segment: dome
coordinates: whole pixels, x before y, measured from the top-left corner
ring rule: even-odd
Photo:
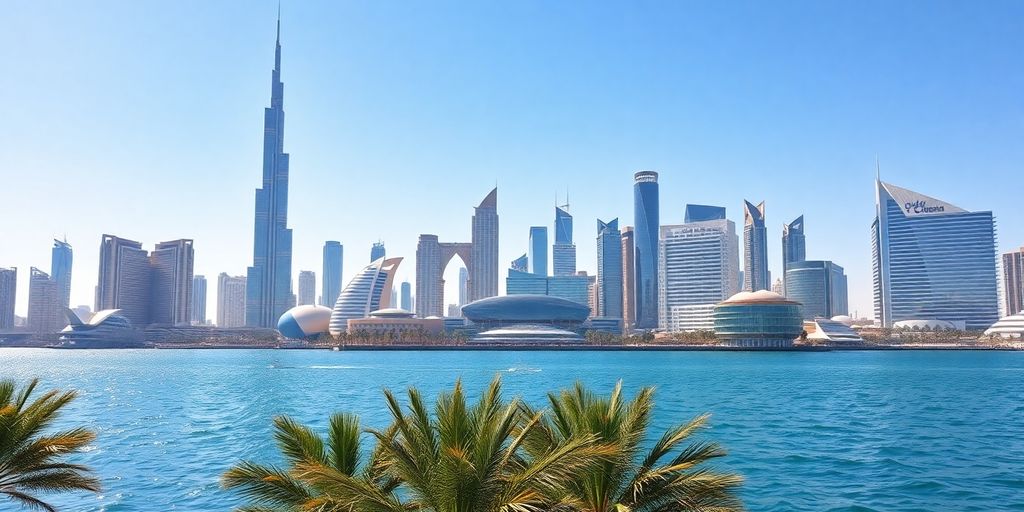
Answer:
[[[712,313],[713,325],[716,336],[725,344],[731,346],[765,348],[790,347],[795,339],[803,333],[803,316],[800,303],[788,300],[779,294],[764,290],[753,292],[741,292],[716,305]]]
[[[465,317],[474,322],[507,322],[530,323],[572,322],[582,322],[590,315],[590,308],[582,304],[558,297],[543,295],[520,294],[491,297],[475,301],[463,307],[462,312]]]
[[[1006,338],[1020,338],[1024,337],[1024,312],[1005,317],[999,320],[983,333],[987,336],[996,335]]]
[[[398,308],[385,308],[370,313],[370,317],[381,318],[412,318],[414,314],[406,310]]]
[[[788,299],[777,293],[766,290],[761,290],[757,291],[746,291],[738,293],[725,300],[720,304],[799,304],[799,303]]]
[[[956,327],[953,323],[946,321],[934,319],[922,319],[920,320],[908,320],[898,321],[893,324],[893,329],[900,330],[920,330],[924,329],[937,330],[954,330]]]
[[[328,331],[332,310],[323,306],[304,305],[292,308],[283,314],[278,322],[277,328],[280,333],[287,338],[298,339],[313,337]]]

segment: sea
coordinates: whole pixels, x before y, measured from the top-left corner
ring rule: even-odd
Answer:
[[[99,433],[95,442],[72,460],[94,467],[103,483],[103,492],[46,496],[61,511],[226,511],[243,504],[237,495],[220,487],[219,477],[241,459],[273,464],[280,461],[272,437],[271,421],[275,415],[289,415],[322,431],[332,412],[356,412],[367,427],[382,427],[389,421],[382,393],[386,387],[403,396],[408,387],[416,387],[431,399],[460,379],[469,393],[476,396],[496,374],[502,378],[506,398],[518,397],[542,408],[548,395],[579,381],[607,394],[620,379],[629,397],[643,386],[655,386],[655,417],[649,433],[650,443],[666,429],[708,411],[711,425],[697,437],[719,441],[729,452],[715,467],[743,475],[742,499],[751,511],[1024,511],[1024,352],[970,351],[699,352],[217,350],[67,350],[0,348],[0,378],[41,379],[41,389],[77,389],[80,395],[64,412],[57,427],[85,426]],[[12,505],[0,500],[0,511]]]

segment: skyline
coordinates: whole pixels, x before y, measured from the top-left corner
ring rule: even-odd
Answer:
[[[778,134],[766,132],[741,143],[740,132],[729,137],[720,130],[743,129],[743,122],[752,120],[736,111],[722,111],[729,120],[718,118],[718,144],[700,148],[708,137],[684,137],[707,127],[707,117],[667,124],[651,107],[641,113],[642,100],[607,90],[630,85],[617,82],[599,91],[593,85],[581,88],[585,93],[608,96],[609,103],[596,103],[608,110],[603,123],[592,124],[595,116],[579,110],[590,103],[591,98],[567,105],[578,116],[559,118],[554,99],[572,92],[569,84],[558,82],[545,92],[540,78],[548,76],[534,69],[533,79],[514,83],[518,89],[492,83],[477,94],[532,93],[545,100],[542,105],[518,113],[490,104],[498,99],[472,98],[466,110],[455,110],[456,119],[444,126],[440,137],[427,134],[436,119],[422,112],[438,106],[418,105],[422,110],[400,111],[380,103],[389,98],[408,108],[413,98],[439,93],[435,81],[426,83],[426,91],[399,90],[398,97],[383,94],[369,102],[392,118],[365,133],[356,133],[371,118],[372,107],[363,112],[352,98],[352,104],[337,102],[348,95],[366,99],[369,87],[381,84],[371,78],[328,94],[315,88],[327,78],[310,69],[315,56],[337,65],[323,48],[313,44],[315,35],[325,36],[326,21],[316,20],[318,9],[310,5],[286,5],[281,33],[289,79],[289,139],[285,142],[298,163],[292,165],[289,226],[295,229],[293,281],[299,269],[321,269],[320,252],[325,240],[340,240],[353,254],[362,254],[376,240],[388,240],[389,253],[414,260],[417,236],[423,233],[437,234],[443,241],[468,239],[471,208],[498,181],[503,199],[498,212],[502,219],[498,274],[504,275],[505,264],[527,248],[529,225],[550,226],[550,208],[567,187],[573,200],[570,212],[581,225],[590,225],[596,218],[620,218],[621,226],[636,226],[631,216],[631,186],[634,171],[651,168],[660,172],[661,224],[674,224],[681,221],[685,203],[724,206],[731,221],[742,220],[742,198],[755,197],[767,201],[768,255],[772,277],[781,276],[781,225],[799,215],[806,215],[808,259],[831,259],[845,268],[850,280],[850,310],[871,316],[870,223],[875,205],[873,203],[874,153],[880,153],[883,179],[943,199],[970,210],[992,210],[999,224],[998,253],[1004,253],[1024,245],[1024,226],[1014,218],[1014,191],[1024,186],[1018,167],[1023,152],[1009,141],[1020,139],[1022,111],[1019,91],[1024,76],[1019,69],[997,65],[1004,50],[1007,55],[1021,48],[1017,38],[1003,49],[992,43],[989,52],[956,54],[973,65],[990,65],[1004,79],[997,84],[958,86],[972,88],[977,97],[957,97],[957,80],[948,83],[925,82],[924,98],[901,106],[896,99],[915,87],[895,88],[884,111],[897,111],[872,127],[877,138],[873,144],[847,143],[829,115],[774,119],[783,133],[796,129],[799,121],[828,125],[824,132],[844,141],[830,154],[815,147],[815,129],[807,127],[787,143],[776,146]],[[274,6],[241,14],[250,18],[215,56],[239,62],[221,63],[217,76],[231,86],[194,75],[193,91],[199,87],[238,116],[230,122],[212,99],[199,100],[213,126],[193,127],[192,138],[214,142],[202,156],[214,156],[209,162],[194,155],[165,154],[166,149],[154,141],[135,157],[150,165],[147,174],[137,172],[140,163],[129,158],[131,143],[180,130],[189,119],[146,115],[148,102],[157,102],[149,93],[157,75],[142,74],[142,86],[136,90],[119,83],[120,92],[131,92],[122,102],[142,108],[139,113],[123,111],[128,105],[112,105],[115,115],[99,116],[103,128],[96,137],[111,138],[119,143],[98,144],[93,155],[68,133],[61,138],[61,131],[75,127],[91,114],[90,105],[80,105],[81,113],[70,110],[75,94],[57,101],[51,115],[69,115],[67,126],[52,126],[52,119],[29,116],[29,108],[56,85],[48,83],[40,93],[24,90],[48,71],[34,68],[30,59],[39,58],[40,41],[29,41],[24,55],[6,55],[17,44],[1,44],[8,60],[14,62],[14,75],[30,79],[13,84],[13,122],[3,129],[11,161],[3,173],[12,188],[29,187],[30,194],[18,194],[0,205],[5,238],[13,242],[0,247],[0,267],[18,267],[20,272],[16,313],[23,316],[27,310],[27,270],[30,266],[44,268],[51,239],[65,233],[75,250],[71,305],[90,304],[98,269],[98,243],[103,232],[135,240],[195,239],[196,275],[219,275],[220,271],[239,276],[248,262],[252,246],[251,191],[259,184],[259,109],[266,104],[267,48],[270,46]],[[900,135],[919,142],[897,149],[900,111],[940,106],[916,128]],[[361,187],[380,187],[379,178],[390,177],[383,189],[390,193],[384,201],[384,222],[364,222],[375,217],[358,217],[380,205],[358,193]],[[578,268],[596,274],[596,240],[586,233],[576,239]],[[227,14],[215,10],[222,5],[194,11],[194,28],[205,34],[216,28],[215,20]],[[372,15],[397,8],[388,6],[321,6],[324,12]],[[71,146],[68,156],[37,150],[48,146],[30,135],[51,134],[59,136],[49,142]],[[190,61],[208,58],[193,40],[174,48]],[[177,193],[190,199],[170,212],[156,206],[156,199]],[[522,66],[514,52],[500,52],[504,32],[483,41],[493,43],[480,51],[490,50]],[[668,94],[654,88],[677,111],[684,97],[694,91],[686,88]],[[1013,99],[1003,102],[999,113],[983,109],[969,116],[970,106],[994,108],[996,101],[982,102],[984,96]],[[811,190],[815,183],[838,197],[821,205],[804,201],[824,196]],[[813,95],[809,102],[826,110],[852,110],[852,107],[828,102]],[[444,304],[455,302],[449,276],[460,264],[448,265]],[[987,165],[969,169],[971,180],[957,175],[965,162],[989,160]],[[522,15],[536,5],[493,7],[492,10]],[[41,35],[30,28],[18,27],[2,39]],[[410,48],[411,41],[397,41],[395,50],[423,56]],[[414,281],[408,263],[399,271],[398,281]],[[663,29],[662,23],[638,8],[634,14]],[[654,130],[628,121],[644,119],[660,121]],[[100,24],[111,30],[109,35],[124,35],[131,28]],[[544,123],[554,121],[554,133],[530,131]],[[228,178],[213,178],[224,162],[230,162]],[[207,190],[190,191],[198,182],[216,188],[216,198]],[[74,59],[56,59],[58,68],[84,63]],[[16,6],[12,11],[17,20],[34,6]],[[467,91],[456,86],[447,92],[449,102]],[[115,165],[107,167],[102,150],[112,150]],[[967,137],[973,145],[958,151],[958,136]],[[366,65],[350,47],[351,66]],[[205,204],[215,204],[216,221],[210,222]],[[85,89],[101,83],[94,75],[85,77]],[[55,16],[70,17],[80,7],[71,6]],[[612,34],[623,37],[630,27],[612,27]],[[524,47],[524,56],[539,57],[537,48]],[[466,140],[459,137],[482,127],[483,133]],[[338,190],[341,193],[333,204],[325,191]],[[946,94],[962,101],[939,105]],[[359,29],[346,36],[365,43]],[[357,270],[363,263],[352,259],[345,268]],[[465,16],[488,15],[475,6]],[[693,142],[679,150],[675,137]],[[735,154],[749,147],[746,163]],[[465,37],[469,29],[459,27],[454,37]],[[399,71],[382,61],[383,73]],[[700,9],[665,6],[671,12]],[[25,223],[25,211],[41,217]],[[914,67],[900,77],[912,82]],[[647,69],[648,74],[668,73],[669,69]],[[533,158],[508,158],[516,153],[532,154]],[[61,202],[42,209],[41,204],[50,199]],[[167,34],[157,31],[154,38],[159,44]],[[947,122],[940,113],[961,115]],[[430,60],[418,70],[429,75]],[[434,16],[455,16],[441,8]],[[106,207],[114,196],[124,203]],[[557,50],[572,53],[572,42]],[[374,68],[359,68],[349,79]],[[121,186],[141,197],[126,197]],[[553,36],[545,23],[540,35]],[[179,103],[184,97],[163,90]],[[169,11],[169,21],[185,14]],[[998,29],[986,37],[998,42]],[[610,147],[600,147],[599,140],[614,142]],[[980,25],[995,19],[970,19]],[[185,175],[184,183],[166,179]],[[952,22],[940,15],[931,22]],[[610,69],[589,69],[587,76]],[[387,141],[400,142],[396,153]],[[746,97],[726,97],[724,99],[754,101]],[[98,190],[92,181],[108,182]],[[58,34],[63,42],[75,34]],[[356,25],[355,18],[344,18],[346,24]],[[354,272],[345,274],[342,280],[346,284]],[[631,92],[646,89],[634,83]],[[126,128],[140,133],[126,137]],[[620,109],[611,99],[628,104]],[[323,115],[339,118],[327,123]],[[416,214],[429,210],[431,218]],[[644,45],[630,50],[652,50]],[[336,111],[319,105],[343,107]],[[103,41],[99,28],[94,39]],[[477,171],[481,163],[490,171]],[[361,168],[367,161],[378,165]],[[588,32],[584,44],[593,42]],[[626,65],[616,60],[612,68]],[[211,293],[207,300],[213,302],[217,297]]]

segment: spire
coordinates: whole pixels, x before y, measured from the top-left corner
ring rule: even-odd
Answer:
[[[880,167],[878,154],[876,152],[876,181],[880,181]]]
[[[277,45],[280,45],[280,29],[281,9],[281,5],[280,0],[279,0],[278,4],[277,27],[277,38],[276,36]]]
[[[281,49],[280,39],[281,11],[281,5],[279,0],[278,7],[278,14],[276,27],[277,27],[276,33],[275,54],[275,70],[277,73],[277,78],[279,81],[280,75]]]

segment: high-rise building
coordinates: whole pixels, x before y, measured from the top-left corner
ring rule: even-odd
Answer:
[[[1019,250],[1006,253],[1002,255],[1003,267],[1004,311],[1006,317],[1024,311],[1024,246]]]
[[[554,229],[555,235],[552,253],[553,275],[558,276],[576,274],[576,247],[573,241],[573,219],[566,209],[568,205],[564,207],[556,207]]]
[[[548,275],[547,260],[547,228],[543,226],[534,226],[530,228],[529,241],[528,263],[530,273],[544,276]]]
[[[468,269],[465,267],[459,267],[458,282],[459,287],[458,294],[458,306],[460,307],[468,304],[468,284],[469,286],[468,277]]]
[[[16,299],[17,269],[13,267],[9,268],[0,268],[0,330],[9,329],[14,328],[15,307]]]
[[[690,204],[686,204],[684,211],[684,224],[716,220],[721,220],[725,219],[726,211],[724,207],[706,205]]]
[[[407,281],[401,282],[400,293],[401,300],[400,304],[400,308],[407,311],[412,311],[412,302],[411,283]]]
[[[589,305],[589,299],[588,292],[590,279],[587,275],[555,276],[544,276],[514,269],[509,269],[506,281],[506,294],[511,295],[531,294],[536,295],[545,295],[563,298],[584,305]]]
[[[658,263],[659,228],[659,202],[658,173],[653,171],[641,171],[634,174],[634,220],[635,224],[634,247],[634,280],[633,285],[635,289],[635,328],[652,329],[657,326],[658,316],[658,279],[657,275]]]
[[[475,210],[472,220],[472,260],[470,272],[470,287],[469,302],[498,295],[499,267],[499,253],[498,249],[499,231],[499,220],[497,210],[497,188],[494,188]]]
[[[622,247],[621,234],[618,227],[618,218],[608,222],[597,221],[597,244],[598,264],[597,271],[598,293],[597,316],[601,317],[621,319],[623,314],[622,294]]]
[[[38,334],[52,334],[63,328],[65,324],[61,322],[63,315],[64,309],[60,307],[60,285],[45,272],[32,266],[30,270],[28,324],[29,330]]]
[[[848,295],[847,278],[842,267],[830,261],[804,261],[791,262],[785,276],[786,298],[801,303],[805,321],[820,318],[830,319],[835,316],[848,315]]]
[[[386,250],[383,242],[378,241],[378,242],[373,243],[370,253],[370,262],[373,262],[380,258],[384,258],[386,254]]]
[[[785,278],[790,263],[806,261],[806,252],[804,228],[804,217],[802,215],[790,223],[783,226],[782,246],[783,254],[783,295],[786,288]]]
[[[207,325],[207,310],[206,306],[207,292],[207,279],[202,275],[194,275],[192,282],[192,304],[191,323],[194,325]]]
[[[725,208],[717,208],[700,205],[702,215],[690,215],[689,206],[687,217],[690,221],[683,224],[661,226],[660,244],[659,295],[659,328],[672,332],[702,330],[713,324],[711,315],[714,305],[727,299],[738,292],[739,242],[735,224],[725,218]]]
[[[189,324],[191,318],[192,288],[194,253],[192,240],[184,239],[159,243],[151,253],[147,253],[138,242],[103,234],[100,251],[99,279],[96,291],[96,311],[108,309],[121,309],[121,315],[128,319],[134,327],[143,327],[150,324],[177,325]]]
[[[784,295],[784,285],[782,279],[776,279],[772,286],[771,292],[781,295]]]
[[[291,288],[292,230],[287,227],[287,213],[289,166],[289,155],[283,150],[284,128],[283,92],[284,88],[281,78],[280,18],[278,19],[275,49],[275,64],[272,74],[272,90],[270,107],[265,109],[264,126],[262,185],[256,191],[255,203],[254,242],[253,264],[247,271],[246,325],[253,327],[274,327],[282,314],[295,304]]]
[[[932,197],[876,180],[876,217],[872,225],[873,237],[872,242],[875,320],[885,327],[890,327],[896,322],[906,320],[943,320],[968,329],[986,329],[998,320],[999,308],[996,243],[994,218],[991,211],[971,212]]]
[[[634,281],[635,277],[634,266],[634,255],[635,245],[633,228],[628,226],[621,229],[623,273],[623,329],[628,332],[635,327],[635,290]]]
[[[150,322],[154,324],[175,325],[188,325],[191,320],[191,310],[194,255],[193,240],[182,239],[173,241],[158,243],[149,256],[151,272]]]
[[[508,272],[506,280],[506,295],[520,295],[524,294],[543,295],[547,295],[547,276],[526,272],[511,268]]]
[[[300,270],[298,276],[298,288],[297,305],[315,305],[316,290],[316,279],[315,272],[312,271]]]
[[[343,263],[343,247],[341,243],[337,241],[328,241],[324,243],[323,252],[323,262],[321,292],[320,304],[327,307],[332,308],[341,290]]]
[[[330,316],[329,332],[336,336],[347,331],[347,323],[349,319],[359,319],[367,317],[373,312],[383,308],[390,303],[390,295],[394,277],[403,258],[402,257],[387,259],[382,258],[374,261],[357,274],[345,287],[340,294]]]
[[[223,328],[241,327],[245,325],[246,288],[247,280],[245,276],[231,276],[223,272],[218,275],[218,289],[217,326]]]
[[[51,252],[51,269],[50,276],[57,284],[58,292],[57,297],[59,305],[59,310],[63,316],[64,309],[70,307],[70,295],[72,271],[73,255],[72,247],[66,240],[62,241],[54,239],[54,245]]]
[[[743,289],[749,291],[770,290],[771,283],[767,260],[767,238],[765,220],[765,205],[763,201],[755,207],[750,201],[744,201],[744,244],[743,253],[744,258]]]
[[[529,265],[528,267],[529,260],[528,255],[524,253],[524,254],[517,258],[511,262],[511,269],[521,272],[529,272]]]

